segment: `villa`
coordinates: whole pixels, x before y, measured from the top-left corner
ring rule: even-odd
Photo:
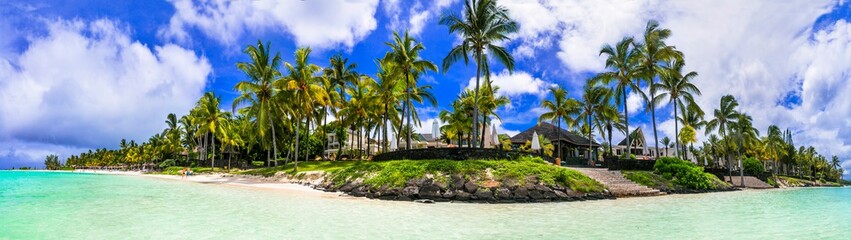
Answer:
[[[630,151],[637,159],[653,159],[656,155],[656,148],[652,146],[648,146],[645,136],[641,128],[637,128],[630,133]],[[613,153],[617,156],[623,155],[626,151],[627,145],[625,138],[616,145],[612,146]],[[661,146],[659,149],[659,157],[674,156],[675,154],[675,149],[665,146]],[[687,159],[693,159],[689,152]]]
[[[571,160],[578,161],[587,160],[589,152],[593,151],[592,156],[596,156],[601,145],[594,141],[582,136],[577,133],[561,129],[554,125],[549,123],[543,122],[532,127],[510,138],[511,143],[513,148],[518,148],[526,144],[527,141],[531,141],[534,132],[541,136],[543,136],[550,140],[555,147],[562,147],[563,161],[571,162]],[[554,149],[554,155],[558,153],[558,149]],[[561,144],[558,144],[560,140]]]

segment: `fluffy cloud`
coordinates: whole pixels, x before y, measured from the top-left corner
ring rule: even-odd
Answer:
[[[626,102],[628,113],[631,117],[632,116],[644,110],[645,101],[644,100],[639,94],[635,93],[629,93],[627,96]]]
[[[506,69],[501,72],[496,74],[491,74],[490,80],[492,81],[493,86],[498,86],[499,88],[497,95],[500,95],[510,97],[516,97],[524,94],[541,95],[546,93],[547,89],[551,84],[526,72],[522,71],[515,71],[513,74],[508,72]],[[475,76],[468,81],[467,89],[474,89],[476,82]],[[484,84],[485,79],[480,79],[481,83],[479,84]]]
[[[0,150],[8,155],[20,156],[45,153],[39,149],[61,150],[58,146],[76,149],[115,146],[119,139],[124,138],[141,141],[163,128],[163,120],[168,113],[183,113],[189,110],[201,94],[212,68],[207,60],[191,51],[174,45],[167,45],[150,47],[129,38],[130,30],[111,20],[98,20],[91,22],[59,20],[47,23],[47,36],[31,36],[27,50],[10,59],[0,59],[0,123],[0,140],[19,144],[3,144]]]
[[[191,0],[170,0],[176,10],[168,26],[160,30],[160,36],[184,42],[189,40],[189,28],[195,28],[225,45],[233,45],[246,32],[282,31],[291,34],[297,45],[304,45],[319,48],[326,48],[342,45],[350,48],[376,28],[377,23],[374,17],[379,0],[348,1],[344,0],[324,1],[282,1],[266,0],[244,1],[210,0],[195,1]]]
[[[415,35],[419,35],[430,20],[437,19],[443,14],[445,9],[460,0],[417,1],[410,1],[388,0],[382,2],[384,13],[389,19],[389,23],[385,25],[388,30],[395,31],[401,31],[408,28],[410,34]],[[411,4],[408,6],[402,6],[404,3]],[[407,8],[407,11],[403,11],[403,8]]]
[[[731,94],[740,101],[740,110],[753,116],[756,127],[764,131],[771,123],[794,130],[796,143],[816,146],[822,154],[851,157],[851,121],[847,120],[851,113],[851,98],[840,93],[851,92],[851,72],[846,65],[851,59],[851,25],[844,20],[823,21],[819,18],[841,8],[849,8],[847,3],[831,1],[795,1],[782,3],[767,1],[660,1],[650,0],[620,1],[511,1],[503,2],[514,14],[515,19],[521,24],[519,47],[514,50],[516,55],[533,55],[543,49],[535,43],[549,39],[557,44],[557,55],[564,66],[574,72],[597,72],[603,70],[603,59],[597,54],[603,43],[613,44],[625,36],[640,36],[646,22],[651,19],[660,20],[662,27],[671,29],[673,34],[668,42],[686,54],[687,71],[696,71],[701,75],[694,81],[704,95],[697,98],[699,105],[709,112],[716,107],[721,96]],[[669,117],[660,119],[663,131],[673,137],[673,123]],[[636,96],[632,96],[632,105],[637,106]]]

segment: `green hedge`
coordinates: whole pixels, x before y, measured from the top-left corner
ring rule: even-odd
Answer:
[[[707,190],[716,189],[716,185],[713,181],[714,175],[704,172],[702,168],[690,162],[671,157],[664,157],[656,160],[654,167],[654,172],[669,180],[673,180],[675,184],[680,185],[689,189],[702,190]]]
[[[764,168],[762,163],[758,160],[752,157],[744,160],[743,164],[744,170],[748,175],[753,176],[758,176],[764,173]]]

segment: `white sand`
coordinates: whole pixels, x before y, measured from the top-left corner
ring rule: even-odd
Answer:
[[[74,172],[114,175],[120,175],[137,176],[162,179],[181,181],[192,183],[217,184],[245,187],[249,187],[282,191],[299,194],[306,194],[317,195],[325,197],[336,197],[341,195],[339,193],[327,192],[314,189],[312,187],[294,183],[280,182],[267,182],[255,179],[237,176],[218,174],[210,174],[192,175],[184,179],[180,176],[174,175],[146,174],[136,171],[115,171],[93,170],[75,170]]]

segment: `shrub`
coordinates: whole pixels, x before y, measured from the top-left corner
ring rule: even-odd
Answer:
[[[159,164],[160,169],[161,168],[166,168],[171,167],[176,165],[176,163],[174,159],[168,159]]]
[[[755,158],[751,157],[744,160],[743,165],[744,171],[749,175],[753,176],[757,176],[763,173],[764,173],[764,168],[761,162]]]
[[[658,174],[662,175],[664,179],[672,180],[676,184],[691,189],[701,190],[714,189],[716,188],[712,179],[712,175],[704,172],[702,168],[693,164],[693,163],[676,158],[668,157],[658,158],[654,166],[654,171]]]

